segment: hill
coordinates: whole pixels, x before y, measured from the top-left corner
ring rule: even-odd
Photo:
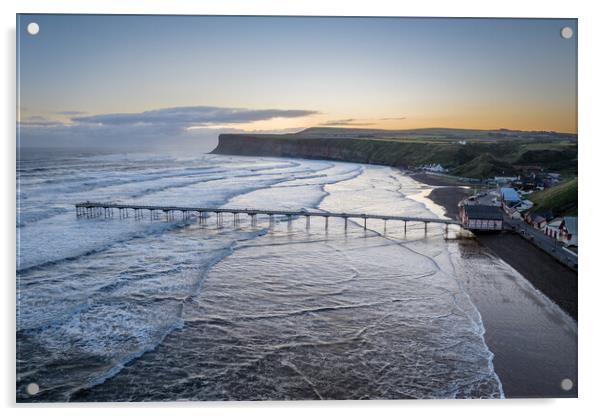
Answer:
[[[386,165],[409,169],[429,164],[440,164],[455,175],[481,179],[497,175],[513,175],[525,168],[550,170],[570,176],[577,175],[577,145],[576,136],[550,132],[531,132],[445,129],[390,130],[327,128],[312,128],[293,134],[220,134],[218,147],[211,153],[256,156],[270,156],[333,160]]]
[[[553,187],[532,194],[528,197],[534,204],[531,212],[540,211],[545,211],[550,210],[556,216],[578,216],[578,180],[575,178]]]

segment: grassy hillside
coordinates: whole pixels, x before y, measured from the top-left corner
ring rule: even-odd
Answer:
[[[512,175],[519,172],[522,166],[537,166],[549,171],[559,172],[568,177],[577,176],[577,142],[566,138],[559,139],[547,138],[534,139],[529,135],[519,138],[490,139],[489,132],[462,136],[467,139],[463,145],[456,140],[427,137],[385,137],[384,131],[368,131],[361,129],[352,129],[348,132],[343,129],[311,129],[295,134],[221,134],[219,140],[219,144],[214,153],[243,155],[293,157],[334,160],[387,165],[403,168],[414,168],[431,163],[440,164],[455,175],[481,179],[499,175]],[[368,135],[377,136],[377,132],[381,135],[377,137],[364,137]],[[391,136],[396,132],[385,132]]]
[[[475,157],[468,162],[463,164],[452,170],[451,174],[458,176],[476,178],[488,178],[496,176],[502,176],[510,174],[514,172],[514,170],[511,163],[501,160],[489,153],[485,153]]]
[[[577,177],[558,185],[532,194],[528,197],[534,204],[532,211],[547,210],[551,210],[555,216],[576,216],[578,213],[578,184]]]

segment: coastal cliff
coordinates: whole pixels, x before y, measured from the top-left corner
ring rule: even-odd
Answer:
[[[425,145],[401,146],[405,149],[400,148],[399,143],[383,141],[378,142],[369,139],[341,138],[313,138],[309,139],[301,137],[268,135],[222,134],[219,137],[219,145],[210,153],[251,156],[262,156],[285,157],[313,159],[319,159],[398,166],[406,167],[413,158],[408,156],[417,148]]]
[[[476,178],[490,177],[496,175],[508,175],[516,172],[516,166],[524,164],[523,160],[528,156],[529,165],[539,165],[544,168],[571,174],[576,173],[577,143],[557,139],[509,138],[489,137],[490,132],[481,133],[485,138],[462,140],[455,135],[438,137],[428,136],[423,131],[421,137],[383,137],[354,130],[323,133],[323,129],[309,129],[302,132],[291,134],[220,134],[218,146],[210,153],[247,156],[264,156],[330,160],[384,165],[402,168],[413,168],[430,164],[440,164],[455,175]],[[532,150],[541,146],[545,142],[548,148],[545,152]]]

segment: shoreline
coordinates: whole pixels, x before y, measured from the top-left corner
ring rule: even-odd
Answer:
[[[475,234],[477,241],[490,250],[516,270],[535,287],[559,306],[576,321],[578,320],[577,301],[577,273],[562,264],[540,249],[514,233],[501,233],[497,234]],[[424,177],[429,175],[410,175],[415,180],[428,185],[436,186],[427,197],[444,208],[446,216],[456,220],[458,213],[458,202],[472,193],[472,188],[440,178]]]
[[[553,366],[549,366],[545,360],[558,355],[562,357],[563,352],[559,350],[542,361],[536,339],[538,335],[531,335],[523,332],[515,333],[507,320],[517,319],[513,312],[494,306],[501,300],[494,295],[489,299],[474,298],[473,302],[479,311],[485,330],[485,340],[493,355],[494,369],[501,381],[506,398],[544,398],[577,397],[578,382],[577,364],[567,357]],[[509,265],[530,284],[545,295],[547,299],[562,309],[567,315],[567,319],[577,320],[577,273],[558,262],[546,253],[517,235],[509,233],[499,234],[479,234],[470,242],[464,243],[474,247],[481,246]],[[426,197],[444,209],[446,217],[456,218],[458,211],[458,202],[473,192],[471,188],[446,181],[442,178],[427,178],[428,182],[419,176],[409,175],[417,181],[435,187]],[[563,391],[555,380],[559,380],[566,376],[575,382],[575,388],[569,391]],[[507,339],[514,336],[523,337],[523,342],[520,346],[508,344]],[[472,284],[478,287],[481,283],[476,281],[468,284],[469,297]],[[504,314],[505,318],[500,319],[500,313]],[[575,349],[577,341],[577,334],[575,334]],[[501,276],[500,284],[505,279]]]

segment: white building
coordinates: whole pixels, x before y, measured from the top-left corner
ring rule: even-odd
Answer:
[[[563,218],[558,218],[546,224],[544,229],[544,233],[551,238],[555,239],[564,243],[568,246],[578,246],[578,226],[577,228],[578,221],[577,217],[565,217]]]
[[[521,177],[515,176],[496,176],[495,175],[494,180],[497,184],[503,184],[510,183],[519,179]]]
[[[464,228],[477,231],[499,231],[503,229],[503,215],[502,211],[499,207],[488,205],[462,205],[460,208],[460,218]]]
[[[439,164],[429,164],[431,165],[426,165],[422,166],[422,169],[429,172],[442,173],[448,172],[446,171],[448,170],[444,168]]]

